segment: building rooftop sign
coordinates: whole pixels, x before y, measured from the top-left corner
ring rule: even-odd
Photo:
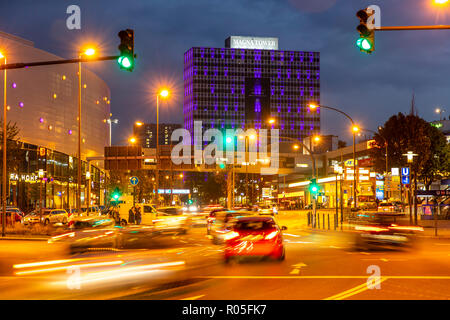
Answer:
[[[235,36],[231,36],[225,40],[225,47],[228,48],[251,49],[274,50],[278,50],[278,38],[262,37],[253,37]]]

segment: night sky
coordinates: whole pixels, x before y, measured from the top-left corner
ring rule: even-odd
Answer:
[[[354,46],[359,33],[355,29],[359,22],[355,15],[356,11],[372,4],[380,5],[382,12],[382,26],[450,24],[450,6],[436,7],[431,0],[388,0],[384,1],[330,0],[192,0],[61,1],[0,1],[0,30],[33,41],[36,47],[66,58],[75,57],[79,46],[87,42],[98,43],[103,55],[118,55],[118,30],[129,28],[135,29],[135,51],[138,56],[134,72],[121,71],[114,61],[90,63],[89,68],[105,80],[111,90],[111,107],[114,118],[118,118],[120,122],[113,130],[113,143],[122,143],[131,135],[133,122],[137,120],[152,122],[156,121],[155,93],[159,85],[167,84],[175,92],[169,102],[160,105],[160,122],[183,122],[182,98],[183,90],[183,53],[193,46],[223,47],[225,38],[231,35],[279,37],[279,49],[292,50],[319,51],[321,55],[321,101],[323,105],[334,106],[347,112],[363,127],[374,130],[396,112],[409,113],[413,91],[419,115],[429,121],[440,118],[433,111],[438,106],[448,111],[442,115],[448,118],[450,110],[450,30],[426,31],[399,31],[377,32],[375,51],[371,56],[361,52]],[[334,134],[350,142],[347,120],[331,111],[322,110],[322,134]],[[75,3],[81,7],[81,30],[68,30],[66,26],[66,7]]]

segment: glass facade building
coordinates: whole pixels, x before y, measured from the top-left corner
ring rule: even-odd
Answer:
[[[189,130],[192,136],[194,131],[194,121],[202,121],[203,131],[209,128],[228,129],[247,129],[276,128],[280,129],[280,136],[302,139],[320,131],[320,111],[310,112],[308,106],[310,102],[320,103],[320,52],[309,52],[253,49],[192,47],[184,54],[184,121],[185,129]],[[268,125],[269,118],[273,118],[277,121],[272,125]]]

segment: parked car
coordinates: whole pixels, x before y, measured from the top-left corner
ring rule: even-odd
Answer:
[[[41,221],[44,225],[54,224],[58,223],[67,224],[69,219],[67,211],[63,209],[44,209],[43,212],[42,216]]]
[[[283,243],[282,230],[286,230],[286,227],[279,227],[273,217],[267,216],[256,216],[242,217],[236,217],[236,222],[224,236],[225,244],[225,262],[228,262],[231,258],[252,256],[265,257],[269,257],[281,261],[285,259],[285,251]]]
[[[33,224],[38,223],[41,221],[39,211],[33,211],[24,216],[22,222],[24,225],[29,225]]]

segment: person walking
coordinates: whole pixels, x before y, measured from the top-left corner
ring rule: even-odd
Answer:
[[[138,226],[141,222],[141,209],[142,208],[138,207],[137,206],[135,216],[135,221],[137,225],[138,223]]]
[[[134,224],[135,222],[135,207],[131,207],[133,208],[130,208],[129,212],[128,223],[130,224]]]

